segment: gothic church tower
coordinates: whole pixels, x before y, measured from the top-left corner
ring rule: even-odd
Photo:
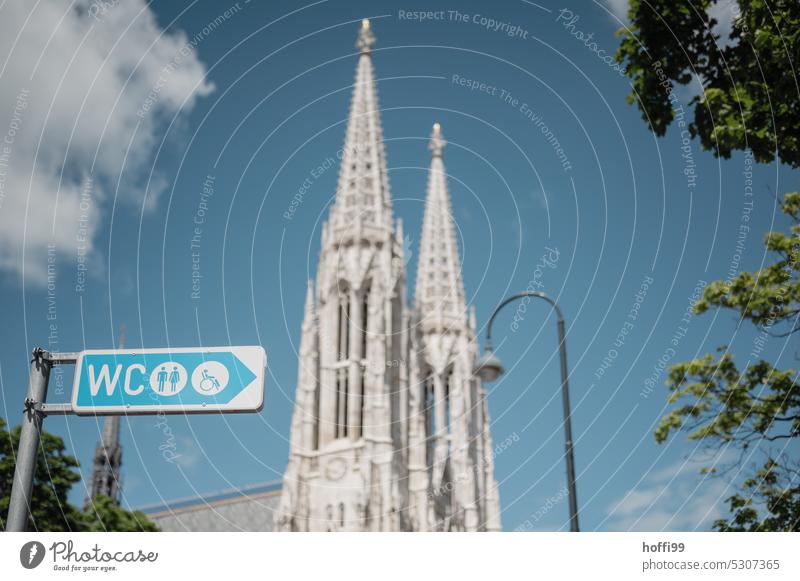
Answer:
[[[300,346],[298,383],[291,429],[291,444],[278,518],[278,530],[316,531],[499,530],[499,503],[492,471],[491,444],[482,385],[470,372],[476,356],[474,316],[468,317],[442,158],[443,139],[437,127],[431,139],[432,160],[421,245],[415,309],[406,304],[406,281],[402,226],[393,217],[371,53],[374,40],[368,20],[364,20],[356,44],[359,54],[336,196],[323,230],[316,284],[309,281]]]
[[[102,435],[95,449],[89,493],[84,502],[84,508],[89,507],[91,501],[100,496],[108,496],[114,503],[119,504],[121,492],[121,478],[120,473],[122,461],[122,450],[120,442],[120,416],[106,416],[104,420]],[[117,349],[123,349],[125,344],[125,324],[121,329]]]
[[[418,520],[427,524],[426,529],[452,531],[499,530],[499,503],[493,473],[492,447],[484,391],[479,379],[471,373],[478,354],[474,313],[467,310],[456,236],[443,159],[444,140],[438,123],[433,126],[429,148],[431,156],[416,283],[414,321],[414,349],[418,356],[413,367],[412,408],[421,411],[412,415],[410,448],[413,455],[411,483]]]

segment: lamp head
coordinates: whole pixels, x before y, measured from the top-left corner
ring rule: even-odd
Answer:
[[[492,347],[487,345],[484,353],[477,362],[474,368],[473,373],[481,378],[482,381],[487,382],[495,381],[498,377],[504,373],[504,369],[502,363],[494,353]]]

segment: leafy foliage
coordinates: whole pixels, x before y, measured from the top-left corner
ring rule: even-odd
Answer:
[[[656,135],[663,136],[674,120],[718,157],[729,158],[734,150],[751,150],[756,161],[764,163],[777,160],[800,168],[800,85],[794,63],[800,63],[800,3],[795,0],[694,0],[688,3],[671,0],[630,0],[630,26],[619,31],[622,40],[616,56],[634,83],[628,102],[636,103],[646,123]],[[675,405],[656,428],[655,437],[660,444],[676,431],[686,430],[690,439],[718,446],[731,445],[743,451],[757,445],[786,444],[800,436],[800,387],[795,369],[780,370],[765,360],[748,361],[743,371],[739,369],[725,346],[716,354],[674,365],[668,374],[669,402]],[[742,272],[730,280],[710,283],[693,309],[698,315],[712,308],[730,309],[760,329],[759,346],[750,356],[755,360],[768,336],[786,337],[800,330],[800,193],[788,193],[783,199],[782,210],[793,222],[788,232],[769,232],[764,242],[774,261],[756,272]],[[732,517],[715,522],[716,530],[797,530],[800,519],[800,468],[780,454],[769,456],[763,466],[728,501]],[[692,98],[686,115],[674,91],[700,80],[703,90]],[[718,23],[712,14],[725,18],[733,17],[730,38],[721,38],[713,31]]]
[[[74,470],[79,464],[75,458],[66,454],[63,440],[44,431],[40,439],[40,445],[34,477],[32,496],[32,513],[28,528],[32,530],[45,531],[70,531],[81,530],[81,513],[67,502],[67,496],[72,485],[80,480],[80,475]],[[0,417],[0,519],[4,527],[8,511],[16,458],[21,430],[19,426],[7,432],[5,423]]]
[[[797,372],[791,369],[782,371],[762,360],[749,366],[742,372],[738,370],[730,353],[724,352],[718,359],[712,355],[671,366],[667,383],[671,390],[668,402],[673,403],[689,398],[690,403],[674,408],[663,418],[655,433],[656,440],[660,443],[666,440],[672,430],[689,429],[689,440],[713,439],[721,443],[735,443],[744,448],[763,440],[776,441],[800,436],[800,385],[797,381]]]
[[[95,500],[85,513],[71,505],[67,498],[72,485],[81,480],[80,474],[75,470],[80,464],[73,456],[66,454],[63,439],[42,431],[32,494],[32,512],[28,526],[29,530],[53,532],[70,531],[154,531],[158,528],[140,512],[129,512],[116,505],[112,499],[102,497]],[[0,417],[0,526],[4,529],[9,507],[10,496],[21,429],[16,427],[9,431],[4,420]]]
[[[128,511],[119,507],[114,500],[106,496],[100,496],[92,500],[84,513],[84,530],[94,532],[117,531],[158,531],[157,526],[147,519],[146,515],[139,511]]]
[[[742,371],[738,368],[726,347],[721,347],[719,356],[709,355],[672,366],[666,382],[670,390],[669,403],[679,404],[663,417],[655,433],[657,442],[664,442],[674,430],[687,430],[689,439],[732,445],[744,450],[763,442],[789,441],[800,436],[800,385],[797,371],[793,369],[780,370],[762,359],[750,364]],[[732,309],[762,329],[762,334],[771,333],[786,336],[800,329],[797,322],[800,317],[800,284],[798,280],[800,248],[800,193],[788,193],[784,198],[782,209],[793,221],[789,233],[771,232],[765,236],[766,248],[776,256],[775,262],[753,273],[743,272],[730,281],[717,281],[707,286],[702,297],[695,305],[695,313],[702,313],[713,307]],[[734,494],[728,501],[732,517],[730,521],[719,520],[714,525],[717,530],[744,530],[795,531],[800,525],[800,469],[786,461],[782,464],[771,456],[761,469],[743,484],[743,494]],[[758,507],[766,509],[766,515],[762,517]]]
[[[633,89],[627,100],[637,104],[645,121],[657,135],[662,136],[676,117],[674,90],[681,85],[688,85],[697,79],[702,82],[704,91],[690,101],[695,116],[688,129],[693,137],[698,137],[704,149],[712,151],[718,156],[728,158],[734,150],[751,149],[757,162],[772,162],[776,157],[794,167],[800,167],[800,108],[796,107],[800,94],[795,66],[800,62],[800,3],[795,0],[694,0],[687,2],[668,0],[631,0],[629,12],[630,26],[617,32],[623,39],[616,55],[617,61],[625,65],[627,74],[633,81]],[[712,30],[718,22],[708,14],[711,7],[734,17],[730,39],[721,39]]]
[[[743,482],[746,495],[737,494],[727,499],[733,516],[730,521],[719,519],[714,524],[714,528],[720,531],[754,532],[767,531],[783,531],[800,532],[800,482],[798,478],[799,471],[796,466],[792,469],[785,469],[781,463],[769,458],[762,469],[757,472],[754,477]],[[754,498],[766,507],[769,516],[761,519],[755,505]]]
[[[719,281],[710,284],[705,290],[704,297],[697,303],[695,308],[697,313],[703,313],[713,306],[737,310],[742,318],[764,328],[771,329],[784,327],[783,334],[794,332],[797,327],[800,310],[800,281],[797,276],[800,271],[800,193],[794,192],[785,195],[781,208],[793,221],[789,233],[777,232],[769,232],[765,238],[766,248],[777,256],[775,262],[753,273],[742,272],[729,282]]]

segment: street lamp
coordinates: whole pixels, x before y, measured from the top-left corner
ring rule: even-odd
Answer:
[[[560,356],[561,384],[565,438],[565,449],[569,497],[570,523],[570,531],[579,532],[574,462],[569,393],[564,320],[560,309],[555,301],[544,293],[536,291],[526,291],[508,297],[495,308],[488,322],[484,354],[476,362],[473,373],[478,376],[485,382],[492,382],[504,373],[504,368],[499,358],[494,353],[491,340],[492,324],[499,311],[508,304],[516,300],[527,297],[541,298],[548,302],[556,313]]]

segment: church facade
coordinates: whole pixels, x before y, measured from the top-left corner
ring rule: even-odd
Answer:
[[[501,528],[498,492],[493,473],[493,450],[483,385],[471,372],[478,353],[474,312],[467,308],[443,157],[445,144],[439,124],[434,125],[429,144],[430,162],[413,302],[406,302],[408,280],[402,224],[393,215],[371,51],[374,40],[368,21],[364,21],[357,40],[359,55],[335,201],[322,232],[317,277],[308,284],[299,352],[299,367],[288,464],[283,479],[139,508],[164,531],[495,531]],[[119,494],[109,483],[118,479],[120,457],[118,424],[107,424],[95,460],[92,493]]]
[[[429,145],[431,158],[413,301],[408,305],[402,223],[393,214],[371,50],[375,40],[366,19],[357,38],[359,54],[335,200],[323,228],[316,280],[309,281],[299,352],[299,369],[289,457],[276,518],[277,531],[500,531],[499,500],[493,470],[491,435],[483,385],[471,372],[477,356],[475,313],[467,308],[443,157],[445,142],[438,124],[434,125]]]

